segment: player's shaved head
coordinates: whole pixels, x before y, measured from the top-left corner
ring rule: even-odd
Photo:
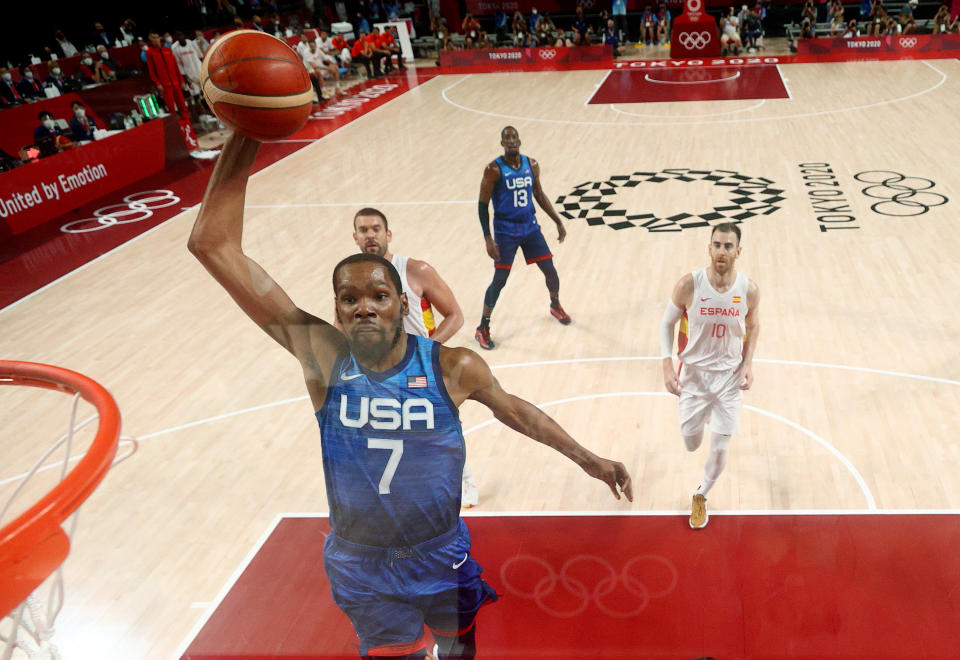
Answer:
[[[508,132],[512,132],[519,135],[518,130],[514,127],[508,125],[502,129],[501,134],[501,139],[505,138]]]
[[[341,268],[352,264],[370,262],[378,264],[383,266],[394,286],[396,292],[398,296],[402,294],[402,283],[398,272],[391,262],[378,255],[367,253],[359,253],[348,256],[342,260],[335,266],[332,277],[332,282],[335,295],[338,290],[338,273]]]

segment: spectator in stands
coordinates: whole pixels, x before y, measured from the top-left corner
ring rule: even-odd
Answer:
[[[169,112],[175,114],[179,114],[182,119],[189,121],[189,114],[182,91],[184,80],[172,51],[163,45],[160,35],[156,32],[151,32],[149,36],[150,40],[150,45],[146,51],[146,61],[148,74],[161,95]]]
[[[85,84],[100,83],[105,83],[116,79],[116,75],[110,67],[99,58],[94,60],[92,54],[88,52],[84,52],[81,60],[77,68],[76,74]]]
[[[626,47],[620,45],[619,29],[617,31],[613,18],[607,20],[607,26],[602,35],[603,44],[612,46],[614,55],[615,57],[626,52]]]
[[[735,13],[734,7],[730,6],[725,16],[720,19],[721,35],[721,55],[728,54],[739,55],[742,45],[739,22]]]
[[[801,24],[804,19],[809,20],[811,24],[816,24],[816,9],[813,0],[805,0],[801,13]]]
[[[914,17],[914,10],[919,0],[909,0],[901,9],[898,19],[898,32],[905,34],[911,34],[916,32],[917,26]]]
[[[528,18],[528,23],[526,32],[536,34],[537,30],[537,22],[539,21],[540,17],[538,10],[534,5],[531,10],[531,14]]]
[[[56,63],[52,63],[48,71],[48,75],[43,82],[44,86],[53,86],[57,88],[61,94],[67,93],[68,81],[63,75],[60,66]]]
[[[555,41],[554,35],[557,31],[556,26],[550,18],[548,14],[542,14],[537,22],[536,34],[538,45],[545,46],[551,46]]]
[[[122,24],[119,29],[119,39],[127,45],[131,45],[140,39],[135,35],[136,30],[136,24],[133,20],[128,18]]]
[[[105,30],[103,24],[98,21],[93,24],[93,30],[91,34],[91,43],[94,45],[102,45],[108,47],[113,45],[113,42],[109,33]]]
[[[883,5],[883,0],[873,0],[873,4],[871,10],[870,19],[867,30],[867,35],[880,35],[885,29],[887,19],[887,15]]]
[[[381,49],[387,52],[387,61],[390,62],[392,68],[392,57],[396,55],[399,70],[402,71],[406,70],[404,59],[396,36],[391,28],[384,28],[380,33],[378,42]],[[485,41],[489,45],[477,47],[486,48],[491,47],[484,31],[480,31],[480,35]]]
[[[0,105],[7,106],[24,103],[24,99],[13,82],[11,72],[5,67],[0,67]]]
[[[356,21],[354,26],[357,30],[357,33],[369,34],[370,30],[369,22],[367,20],[361,12],[357,12],[356,17]]]
[[[658,44],[657,39],[657,31],[656,26],[657,18],[653,11],[651,6],[647,4],[641,17],[640,28],[640,36],[637,45],[640,46]]]
[[[34,130],[34,143],[40,151],[40,158],[45,157],[56,153],[68,147],[73,146],[70,140],[56,124],[53,115],[48,111],[44,110],[39,113],[38,118],[41,124]]]
[[[86,116],[86,109],[80,101],[74,101],[71,106],[75,115],[69,120],[73,142],[90,141],[94,139],[94,130],[98,128],[94,119],[90,117]]]
[[[865,22],[869,21],[870,17],[871,7],[871,0],[860,0],[860,10],[859,12],[860,20]]]
[[[479,21],[472,14],[467,13],[462,22],[461,31],[465,38],[465,43],[467,48],[474,48],[478,39],[479,39],[480,25]]]
[[[173,54],[180,72],[184,80],[184,89],[189,96],[196,97],[200,95],[201,91],[200,83],[202,56],[195,42],[188,40],[183,32],[177,30],[174,35],[175,40],[170,49]]]
[[[670,11],[665,4],[661,4],[657,14],[657,39],[659,43],[669,44],[671,36],[671,25],[672,19]]]
[[[490,40],[486,32],[481,30],[479,38],[477,44],[477,48],[484,49],[491,49],[495,47],[493,43]]]
[[[507,40],[508,24],[508,19],[507,15],[499,5],[498,6],[494,15],[494,24],[497,44]]]
[[[317,95],[318,103],[322,103],[325,99],[323,95],[321,81],[326,78],[331,78],[335,81],[336,93],[341,94],[339,70],[336,60],[332,57],[322,52],[315,41],[309,40],[303,58],[304,65],[310,74],[311,80]]]
[[[577,5],[574,19],[572,24],[572,28],[575,32],[574,37],[574,41],[576,41],[576,33],[579,33],[581,37],[585,39],[588,32],[589,27],[584,15],[583,6]]]
[[[528,30],[527,23],[520,11],[515,11],[511,24],[511,31],[514,44],[517,45],[522,39],[521,35],[525,35]]]
[[[577,27],[572,27],[572,37],[566,41],[570,41],[572,46],[589,46],[590,43],[585,33],[581,32]]]
[[[762,38],[764,33],[761,18],[762,9],[760,5],[756,5],[754,9],[747,16],[747,22],[745,28],[747,49],[751,53],[756,52],[757,48],[762,48]]]
[[[842,37],[847,39],[856,37],[860,36],[860,32],[858,28],[856,19],[851,19],[847,24],[845,32],[842,35]]]
[[[360,31],[359,36],[355,41],[352,47],[351,53],[352,61],[362,64],[365,67],[368,80],[382,75],[379,69],[379,59],[374,59],[374,54],[372,46],[365,38],[367,33]]]
[[[891,16],[887,15],[887,16],[878,33],[880,36],[893,35],[898,33],[899,26],[896,20]]]
[[[815,38],[815,34],[813,26],[810,19],[805,17],[802,22],[800,32],[799,38],[804,39],[810,39]]]
[[[59,57],[70,57],[78,54],[78,50],[66,37],[62,30],[58,30],[55,34],[55,51]]]
[[[45,98],[42,84],[35,77],[35,73],[30,65],[22,65],[19,70],[21,75],[21,79],[17,84],[17,90],[23,99],[29,102],[41,98]]]
[[[204,36],[203,30],[195,30],[193,42],[196,46],[202,60],[203,57],[208,49],[209,49],[210,43]]]
[[[845,32],[846,24],[843,7],[835,0],[831,5],[830,37],[835,37]]]
[[[944,2],[940,7],[932,20],[933,24],[933,33],[936,34],[946,33],[949,29],[950,18],[948,5]]]
[[[262,21],[259,15],[255,15],[251,24],[250,29],[256,30],[258,31],[265,32],[264,25],[263,27]]]
[[[612,0],[612,17],[620,37],[623,42],[629,42],[629,35],[627,17],[627,5],[626,0]]]

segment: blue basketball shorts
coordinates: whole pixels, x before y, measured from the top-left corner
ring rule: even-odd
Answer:
[[[408,655],[427,645],[425,626],[439,634],[454,636],[470,630],[481,605],[497,600],[497,593],[481,578],[482,568],[470,555],[470,536],[465,524],[461,519],[456,527],[442,535],[412,548],[384,548],[351,543],[331,533],[327,537],[324,548],[324,564],[335,603],[350,619],[361,642],[360,655]]]
[[[527,264],[545,260],[551,258],[552,254],[546,242],[539,225],[535,223],[529,225],[524,224],[516,229],[528,229],[524,233],[515,234],[515,228],[495,223],[494,240],[499,249],[499,258],[495,263],[495,268],[502,269],[511,269],[517,249],[521,249]]]

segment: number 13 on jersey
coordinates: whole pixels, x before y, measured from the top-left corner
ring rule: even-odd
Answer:
[[[513,202],[515,208],[522,208],[527,207],[529,202],[528,197],[528,193],[526,189],[522,188],[520,189],[515,189],[513,192]]]

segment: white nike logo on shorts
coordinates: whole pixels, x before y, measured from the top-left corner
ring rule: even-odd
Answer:
[[[468,553],[465,553],[465,555],[462,561],[453,564],[452,567],[453,569],[457,569],[461,566],[467,561],[468,557]]]
[[[340,375],[341,380],[348,381],[359,377],[363,375],[362,373],[357,373],[349,375],[344,372],[343,371]]]

